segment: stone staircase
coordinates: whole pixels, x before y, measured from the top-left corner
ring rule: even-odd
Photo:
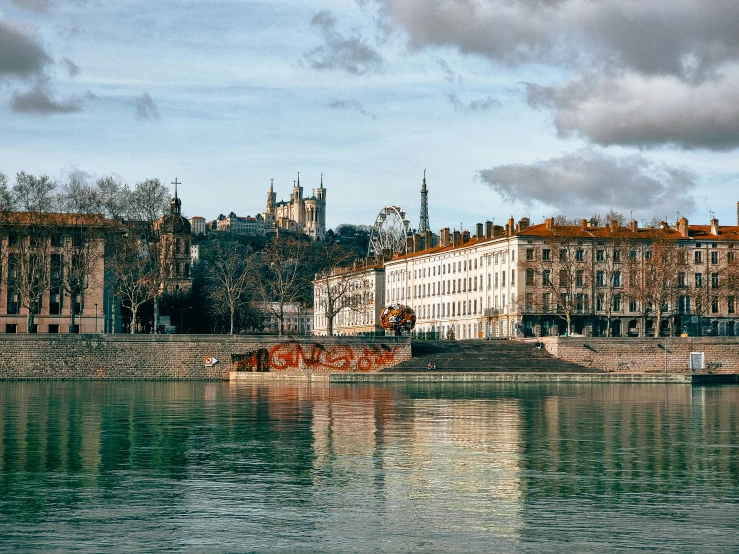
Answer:
[[[446,372],[553,372],[602,373],[597,369],[588,368],[561,360],[553,356],[543,348],[536,348],[536,342],[507,340],[471,340],[469,341],[420,341],[412,343],[412,359],[383,371],[387,372],[410,372],[427,371],[428,363],[434,361],[437,365],[437,371]]]

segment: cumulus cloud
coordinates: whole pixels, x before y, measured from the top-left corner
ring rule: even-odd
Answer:
[[[412,46],[419,47],[434,45],[452,46],[463,52],[482,55],[504,63],[544,62],[570,65],[574,63],[607,63],[633,69],[646,74],[672,74],[686,77],[702,75],[723,62],[739,58],[739,4],[733,0],[672,0],[642,0],[635,2],[620,0],[433,0],[378,0],[397,24],[407,31]]]
[[[739,67],[735,67],[724,77],[717,77],[694,84],[688,83],[673,76],[657,76],[647,77],[633,73],[614,77],[594,75],[574,80],[562,86],[545,87],[531,84],[527,84],[527,99],[530,106],[552,110],[555,126],[560,136],[578,135],[600,145],[629,145],[648,147],[669,144],[682,148],[706,148],[718,150],[736,148],[739,144]]]
[[[155,103],[149,93],[143,93],[142,95],[136,98],[134,103],[135,109],[135,117],[138,119],[159,119],[159,112]]]
[[[493,108],[497,108],[503,105],[497,100],[488,95],[485,98],[473,100],[469,102],[464,102],[454,93],[449,93],[447,96],[456,111],[463,113],[473,113],[486,111]]]
[[[37,37],[27,29],[3,19],[0,13],[0,77],[26,77],[38,74],[52,61],[50,56],[46,52]]]
[[[351,99],[341,99],[337,100],[334,100],[329,103],[329,108],[336,110],[345,110],[354,111],[372,119],[376,119],[376,115],[364,109],[362,105],[357,100]]]
[[[13,97],[11,105],[13,112],[44,115],[74,113],[82,110],[82,104],[79,98],[74,98],[63,101],[58,101],[53,98],[53,90],[47,78],[39,75],[33,88],[27,92],[23,93],[16,93]]]
[[[692,192],[696,186],[696,177],[692,172],[653,161],[639,154],[623,157],[613,157],[592,148],[587,148],[560,157],[528,164],[507,164],[477,172],[479,179],[507,199],[528,204],[536,202],[573,216],[611,209],[632,210],[637,214],[647,217],[655,213],[689,212],[696,207]]]
[[[313,17],[311,23],[323,36],[324,44],[306,53],[303,57],[314,70],[340,70],[355,75],[380,71],[383,66],[383,59],[377,50],[370,46],[364,38],[358,33],[348,36],[341,34],[336,28],[336,20],[329,10],[321,10]]]

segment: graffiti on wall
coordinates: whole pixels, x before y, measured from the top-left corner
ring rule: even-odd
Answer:
[[[263,372],[268,371],[360,371],[364,372],[377,371],[393,366],[398,358],[399,347],[385,344],[371,345],[323,345],[317,342],[311,343],[302,343],[290,341],[276,344],[269,349],[263,348],[241,355],[232,355],[232,361],[237,371]]]

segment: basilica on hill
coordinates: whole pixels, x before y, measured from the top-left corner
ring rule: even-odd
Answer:
[[[323,240],[326,232],[326,190],[323,185],[323,178],[322,174],[320,185],[310,197],[304,197],[303,188],[300,183],[300,174],[295,182],[289,201],[281,200],[277,202],[272,182],[268,193],[266,209],[263,215],[265,227],[297,233],[303,233],[315,240]]]

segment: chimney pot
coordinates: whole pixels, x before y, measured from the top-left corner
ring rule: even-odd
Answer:
[[[485,225],[486,237],[487,238],[489,239],[494,237],[494,226],[492,221],[486,221]]]
[[[554,229],[554,218],[547,218],[545,221],[545,225],[547,230],[549,231],[553,231]]]
[[[477,223],[476,226],[476,238],[480,241],[483,237],[484,239],[483,231],[484,227],[482,223]]]

